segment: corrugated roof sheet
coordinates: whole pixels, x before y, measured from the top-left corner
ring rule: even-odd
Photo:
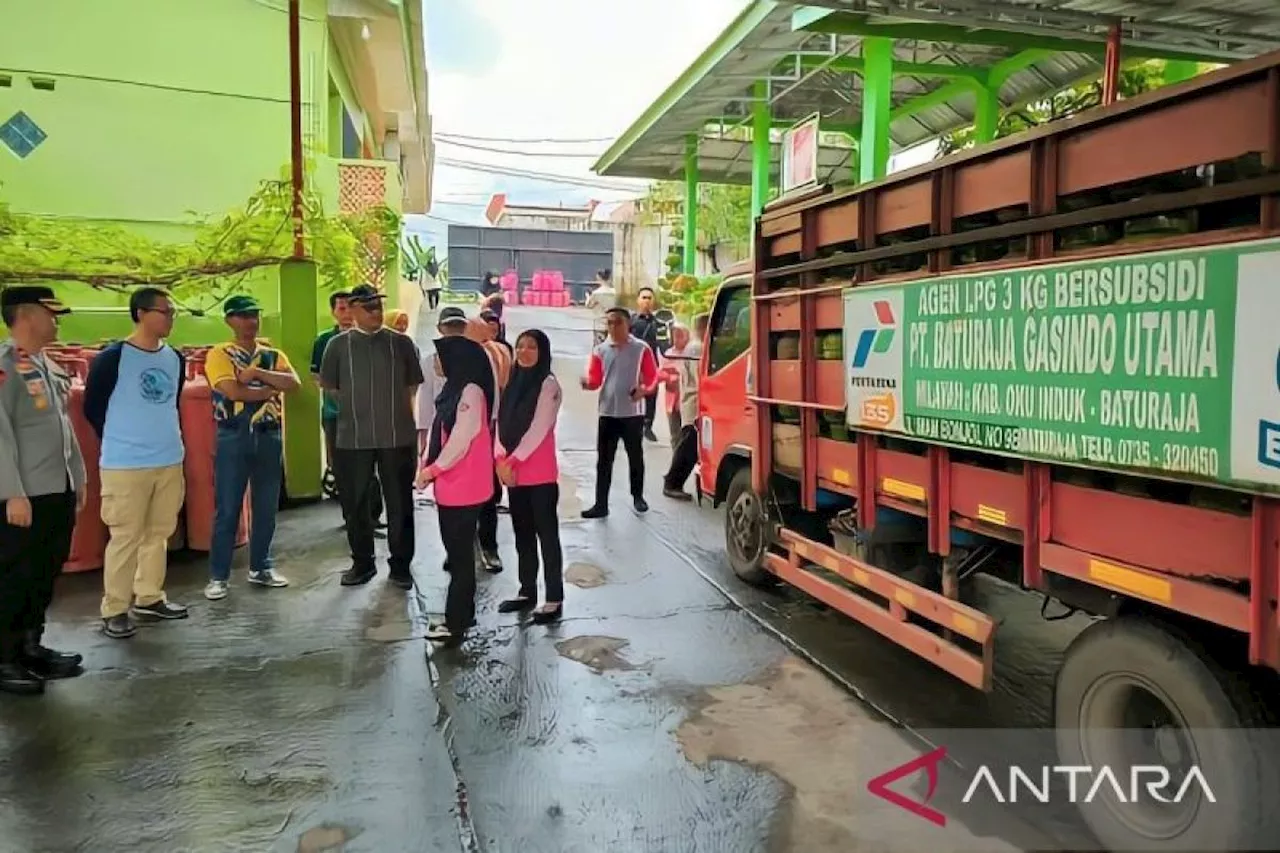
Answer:
[[[686,73],[599,160],[594,168],[601,175],[671,180],[683,176],[686,139],[700,134],[699,167],[702,181],[749,184],[751,171],[750,115],[753,81],[768,78],[773,120],[791,123],[821,112],[824,127],[858,126],[861,120],[862,76],[828,66],[861,55],[861,36],[793,30],[793,13],[803,4],[756,0]],[[1280,0],[1234,0],[1229,4],[1207,0],[1064,0],[1047,11],[1025,0],[811,0],[810,5],[858,12],[853,27],[937,23],[1096,41],[1113,15],[1129,17],[1126,33],[1149,44],[1157,38],[1171,51],[1251,56],[1280,43]],[[976,103],[973,93],[945,78],[903,75],[895,77],[893,107],[901,113],[891,123],[890,135],[895,151],[917,144],[973,123]],[[1003,108],[1027,103],[1101,73],[1100,55],[1046,51],[1037,61],[1011,75],[998,92]],[[1021,48],[897,38],[894,60],[903,63],[985,68],[1020,52]],[[850,148],[825,145],[820,154],[820,176],[831,183],[848,180],[855,171]],[[903,104],[947,85],[953,95],[934,105],[902,112]],[[729,133],[706,127],[711,118],[730,118]],[[771,161],[776,176],[781,156],[775,141]],[[895,16],[876,14],[909,8],[913,11]]]

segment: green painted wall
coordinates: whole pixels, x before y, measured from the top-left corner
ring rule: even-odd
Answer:
[[[0,72],[12,85],[0,87],[0,123],[22,109],[49,135],[31,155],[21,160],[0,144],[0,196],[18,212],[122,225],[158,239],[185,240],[198,216],[219,216],[243,204],[263,179],[276,177],[290,157],[288,25],[285,0],[109,0],[5,0],[0,33]],[[325,0],[302,0],[302,62],[305,135],[327,150],[334,107],[345,104],[362,136],[369,127],[328,33]],[[300,372],[305,372],[309,351],[297,333],[314,326],[308,321],[281,326],[281,286],[309,288],[310,297],[291,291],[287,305],[315,304],[315,317],[327,323],[327,294],[316,294],[314,273],[283,275],[274,267],[249,274],[242,285],[264,303],[264,335],[281,339]],[[68,283],[59,289],[76,311],[63,325],[62,339],[84,343],[126,335],[130,327],[124,295]],[[198,294],[179,294],[185,310],[176,320],[173,344],[211,344],[228,336],[216,304]],[[337,163],[324,158],[315,176],[331,210],[337,210]],[[290,484],[318,491],[318,473],[298,476],[296,453],[289,471]],[[318,462],[318,438],[289,445]],[[31,78],[53,80],[52,91],[33,87]],[[399,209],[399,186],[387,198]]]

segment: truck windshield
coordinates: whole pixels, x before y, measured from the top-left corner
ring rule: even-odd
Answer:
[[[708,371],[714,373],[720,370],[748,349],[750,342],[750,287],[746,281],[725,286],[719,294],[711,320]]]

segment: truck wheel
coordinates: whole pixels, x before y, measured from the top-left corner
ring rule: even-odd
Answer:
[[[755,586],[769,586],[775,581],[774,576],[765,568],[764,559],[768,551],[768,518],[763,501],[753,490],[751,482],[751,469],[744,466],[733,475],[726,495],[725,530],[726,549],[733,572],[742,580]]]
[[[1074,639],[1056,680],[1054,701],[1058,756],[1063,766],[1111,767],[1131,802],[1122,803],[1105,783],[1090,803],[1078,803],[1083,818],[1106,850],[1177,850],[1222,851],[1256,849],[1276,831],[1271,822],[1277,799],[1277,756],[1272,754],[1273,739],[1261,737],[1257,729],[1264,724],[1266,704],[1246,674],[1227,671],[1182,631],[1141,617],[1124,617],[1095,623]],[[1173,778],[1163,790],[1166,801],[1129,793],[1133,765],[1151,765],[1168,768]],[[1196,765],[1213,795],[1212,802],[1195,780],[1184,787],[1185,773]],[[1153,781],[1148,775],[1138,789]]]

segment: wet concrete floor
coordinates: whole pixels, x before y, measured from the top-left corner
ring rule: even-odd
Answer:
[[[665,444],[648,445],[650,514],[639,518],[628,507],[620,463],[611,518],[590,523],[577,518],[594,478],[594,398],[576,387],[590,341],[589,318],[577,310],[508,309],[512,332],[535,323],[552,335],[567,402],[560,423],[563,539],[569,584],[564,622],[547,628],[496,612],[496,602],[516,591],[510,524],[499,524],[505,573],[480,579],[478,629],[461,650],[432,651],[422,639],[426,617],[440,612],[446,582],[434,511],[419,510],[415,592],[406,596],[378,580],[364,588],[342,589],[336,580],[348,561],[337,509],[329,502],[284,513],[277,538],[278,566],[294,583],[283,591],[244,585],[242,555],[230,598],[216,603],[201,598],[204,558],[176,558],[170,570],[170,595],[193,606],[188,622],[146,627],[131,641],[111,641],[96,633],[98,575],[63,577],[52,615],[50,643],[85,653],[87,673],[34,700],[0,697],[0,851],[630,851],[860,851],[1010,849],[1035,844],[1002,823],[990,832],[951,825],[943,837],[904,824],[898,811],[864,794],[867,779],[919,753],[918,746],[879,711],[913,727],[1039,725],[1045,718],[1056,659],[1079,624],[1041,625],[1037,601],[997,585],[981,590],[1001,619],[1000,678],[992,695],[977,693],[795,592],[752,590],[735,581],[723,558],[722,512],[662,499],[658,480],[670,457]]]

